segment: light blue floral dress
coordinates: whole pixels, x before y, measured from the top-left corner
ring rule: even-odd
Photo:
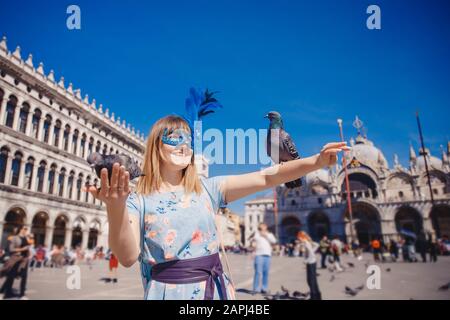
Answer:
[[[153,265],[175,259],[185,259],[201,257],[217,253],[219,249],[219,240],[214,220],[215,213],[224,202],[223,196],[220,190],[220,184],[227,176],[218,176],[210,178],[200,178],[204,189],[200,195],[194,193],[185,195],[183,191],[167,192],[141,196],[134,192],[130,194],[127,200],[127,208],[129,213],[139,216],[144,228],[141,227],[141,237],[144,235],[143,242],[141,238],[141,254],[140,258],[142,279],[144,287],[144,299],[151,300],[173,299],[182,300],[192,299],[199,300],[204,300],[206,281],[188,284],[166,284],[151,279],[151,269]],[[234,299],[234,293],[228,278],[224,273],[228,299]],[[219,293],[220,281],[215,281],[216,285],[213,299],[222,299]],[[142,214],[145,209],[145,215]]]

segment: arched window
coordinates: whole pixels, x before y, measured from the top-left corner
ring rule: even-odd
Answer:
[[[52,164],[49,172],[48,179],[48,192],[49,194],[53,194],[54,192],[54,186],[56,171],[57,167],[56,164]]]
[[[74,171],[71,171],[69,177],[67,185],[68,191],[68,198],[71,199],[72,197],[72,193],[73,185],[74,181],[75,173]]]
[[[23,156],[22,153],[18,152],[16,152],[12,163],[12,167],[11,174],[12,172],[11,181],[11,185],[18,186],[19,179],[20,175],[20,171],[21,161]]]
[[[0,183],[5,183],[5,177],[8,159],[9,149],[6,147],[2,147],[0,151]]]
[[[96,177],[94,180],[94,184],[93,182],[94,186],[96,186],[97,188],[98,180]],[[92,203],[95,204],[96,204],[97,200],[95,197],[92,197]]]
[[[90,176],[87,176],[85,185],[86,189],[90,186],[90,182],[91,178]],[[88,193],[86,190],[85,195],[85,202],[88,202],[89,191]]]
[[[71,150],[72,148],[72,153],[76,155],[77,151],[77,146],[79,135],[79,131],[76,129],[75,128],[72,138],[72,145]]]
[[[26,164],[25,169],[25,175],[24,184],[24,188],[29,189],[31,189],[32,183],[33,174],[34,170],[34,161],[35,161],[33,157],[29,157]]]
[[[70,131],[71,129],[69,125],[66,125],[65,127],[64,136],[63,134],[64,151],[68,151],[69,143],[69,137]]]
[[[0,87],[0,114],[1,112],[1,108],[3,104],[4,92]],[[1,121],[3,119],[0,119],[0,123]]]
[[[43,188],[45,175],[46,165],[47,165],[45,161],[41,161],[39,165],[37,177],[38,181],[37,186],[37,191],[42,192],[43,192]]]
[[[52,121],[52,117],[50,115],[46,115],[44,122],[44,137],[43,141],[46,143],[50,142],[49,141],[50,133],[50,126]]]
[[[76,184],[77,192],[77,200],[80,201],[81,199],[81,193],[82,187],[83,175],[84,174],[80,173],[77,180],[77,186]]]
[[[16,97],[12,95],[11,95],[7,103],[6,110],[6,118],[5,125],[11,128],[13,128],[13,124],[17,103],[18,102]]]
[[[64,182],[66,173],[66,169],[64,168],[62,168],[59,174],[58,179],[58,194],[61,198],[63,196],[64,192]]]
[[[98,153],[100,153],[101,146],[101,142],[99,141],[97,141],[96,147],[95,151]]]
[[[26,132],[27,120],[29,115],[30,107],[28,103],[23,103],[22,107],[20,110],[20,114],[19,116],[20,120],[19,127],[19,131],[25,134]]]
[[[114,154],[114,149],[111,147],[109,151],[110,156],[111,155]]]
[[[85,158],[86,144],[87,136],[83,132],[80,145],[81,151],[80,149],[81,153],[81,157],[84,158]]]
[[[56,120],[53,132],[53,138],[54,144],[52,144],[56,147],[58,147],[60,139],[60,136],[62,124],[60,120]]]
[[[107,144],[104,144],[102,154],[105,155],[107,154],[108,147]]]
[[[94,140],[92,137],[89,140],[88,152],[88,156],[93,152]]]
[[[35,137],[33,138],[38,139],[39,137],[39,125],[41,118],[42,112],[38,109],[37,108],[34,112],[32,122],[32,137]]]

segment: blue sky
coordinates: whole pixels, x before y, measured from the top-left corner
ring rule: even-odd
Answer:
[[[356,114],[365,122],[368,136],[382,150],[390,164],[396,152],[403,164],[407,165],[409,141],[417,148],[418,138],[414,112],[420,110],[426,144],[434,155],[440,156],[440,144],[445,146],[450,137],[449,123],[450,115],[450,6],[447,0],[413,1],[392,0],[388,1],[337,0],[333,1],[229,1],[207,0],[183,1],[42,1],[2,1],[0,8],[0,32],[7,37],[10,51],[20,44],[25,59],[32,52],[35,65],[43,60],[46,73],[53,68],[57,79],[62,75],[83,92],[146,133],[155,120],[169,113],[182,113],[189,87],[198,86],[220,91],[218,95],[225,109],[205,119],[204,128],[267,128],[263,115],[270,110],[278,110],[284,118],[286,129],[293,137],[301,154],[306,156],[318,152],[324,143],[338,139],[337,117],[343,118],[346,138],[356,133],[351,123]],[[259,169],[259,165],[212,165],[210,175],[243,173]],[[381,30],[367,30],[366,25],[366,9],[372,3],[381,7]],[[68,30],[66,26],[66,9],[71,3],[81,7],[81,30]],[[229,205],[235,211],[243,213],[243,200]]]

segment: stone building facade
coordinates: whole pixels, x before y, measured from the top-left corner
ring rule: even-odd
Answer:
[[[90,101],[87,95],[83,98],[79,89],[75,90],[72,84],[66,85],[63,77],[56,82],[52,71],[45,75],[42,62],[35,68],[31,54],[23,61],[19,46],[13,52],[9,52],[5,36],[0,42],[0,246],[4,245],[6,237],[17,227],[27,224],[35,236],[35,244],[50,247],[55,244],[71,247],[80,246],[84,249],[107,245],[108,228],[105,206],[81,188],[88,184],[96,184],[99,180],[89,166],[86,160],[91,151],[107,154],[122,153],[128,154],[141,165],[145,147],[144,135],[106,109],[101,104],[97,107],[95,99]]]

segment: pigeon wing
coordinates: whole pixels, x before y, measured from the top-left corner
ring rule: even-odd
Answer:
[[[292,139],[288,133],[286,131],[282,130],[280,133],[280,137],[284,150],[288,153],[291,158],[292,159],[286,159],[288,161],[300,158],[296,147]],[[282,160],[286,160],[284,159],[282,159]]]

